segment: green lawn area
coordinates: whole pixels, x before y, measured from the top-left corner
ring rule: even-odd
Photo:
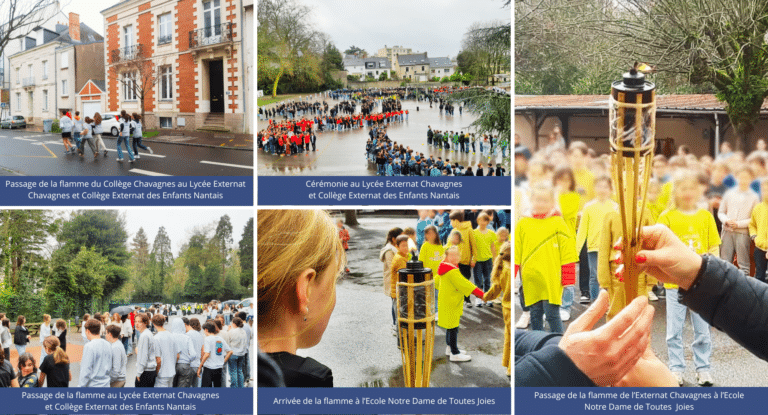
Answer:
[[[159,135],[159,131],[144,131],[143,134],[143,138],[150,138]]]
[[[257,106],[265,106],[274,103],[282,101],[287,99],[291,99],[296,98],[300,96],[307,95],[307,94],[287,94],[283,95],[277,95],[274,99],[270,95],[266,95],[257,99]]]

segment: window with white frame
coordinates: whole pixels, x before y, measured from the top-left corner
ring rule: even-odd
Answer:
[[[205,30],[205,38],[222,35],[221,34],[220,0],[211,0],[203,3],[204,24]]]
[[[123,100],[126,101],[137,100],[137,85],[134,72],[127,72],[123,73],[121,82],[123,89]]]
[[[42,65],[43,73],[42,77],[44,80],[48,79],[48,61],[46,60],[44,61],[42,61]]]
[[[126,27],[125,25],[123,29],[124,43],[123,45],[126,49],[134,44],[133,27],[132,25],[127,25]]]
[[[60,59],[61,63],[61,68],[68,68],[68,54],[69,53],[65,52],[60,55],[61,57]]]
[[[43,111],[46,112],[48,111],[48,90],[43,90]]]
[[[172,121],[172,117],[159,117],[160,121],[160,128],[173,128]]]
[[[172,66],[170,65],[160,67],[160,100],[171,100],[173,97],[173,79]]]
[[[16,67],[18,68],[15,68],[15,72],[16,84],[19,84],[20,82],[20,68]]]
[[[67,80],[62,80],[61,83],[61,94],[62,96],[66,96],[68,95]]]
[[[16,93],[16,111],[20,111],[21,107],[21,95],[20,93]]]
[[[158,17],[159,34],[158,41],[158,45],[166,44],[171,43],[172,39],[172,24],[171,13],[165,13]]]
[[[28,67],[28,77],[31,78],[33,77],[33,69],[32,64],[29,64]]]

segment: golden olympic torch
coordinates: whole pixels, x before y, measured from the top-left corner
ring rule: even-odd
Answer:
[[[399,270],[399,281],[396,286],[397,300],[399,340],[403,365],[404,381],[406,387],[428,387],[430,379],[434,346],[435,324],[435,317],[434,313],[435,297],[434,281],[432,275],[432,269],[424,268],[422,262],[415,259],[407,262],[406,268]]]
[[[630,303],[638,294],[638,271],[635,257],[640,248],[640,233],[646,201],[647,188],[652,168],[652,161],[655,145],[655,85],[645,80],[645,76],[634,68],[623,75],[623,79],[612,83],[609,111],[612,176],[618,198],[623,232],[624,281],[626,304]]]

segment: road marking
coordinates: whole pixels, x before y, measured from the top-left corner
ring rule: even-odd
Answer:
[[[234,164],[223,163],[207,161],[203,160],[205,161],[200,161],[201,164],[205,164],[218,165],[222,166],[240,168],[249,169],[253,169],[253,166],[240,165]]]
[[[145,170],[141,169],[132,169],[128,171],[130,172],[128,173],[134,173],[146,175],[151,176],[171,176],[171,175],[160,173]]]
[[[17,140],[30,141],[37,141],[29,138],[15,137],[10,137]]]
[[[164,155],[153,154],[145,153],[141,153],[140,156],[143,157],[151,157],[162,158],[166,158],[166,156]],[[48,141],[44,143],[47,144],[52,144],[63,145],[63,142],[57,141]],[[107,149],[108,152],[115,152],[116,154],[117,150],[115,149]]]

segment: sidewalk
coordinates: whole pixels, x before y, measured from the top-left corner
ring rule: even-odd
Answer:
[[[146,143],[158,142],[162,143],[221,148],[227,148],[241,150],[248,150],[253,151],[254,136],[250,134],[242,134],[218,132],[184,131],[180,130],[170,131],[171,132],[162,131],[161,134],[150,138],[144,138],[142,141]]]

